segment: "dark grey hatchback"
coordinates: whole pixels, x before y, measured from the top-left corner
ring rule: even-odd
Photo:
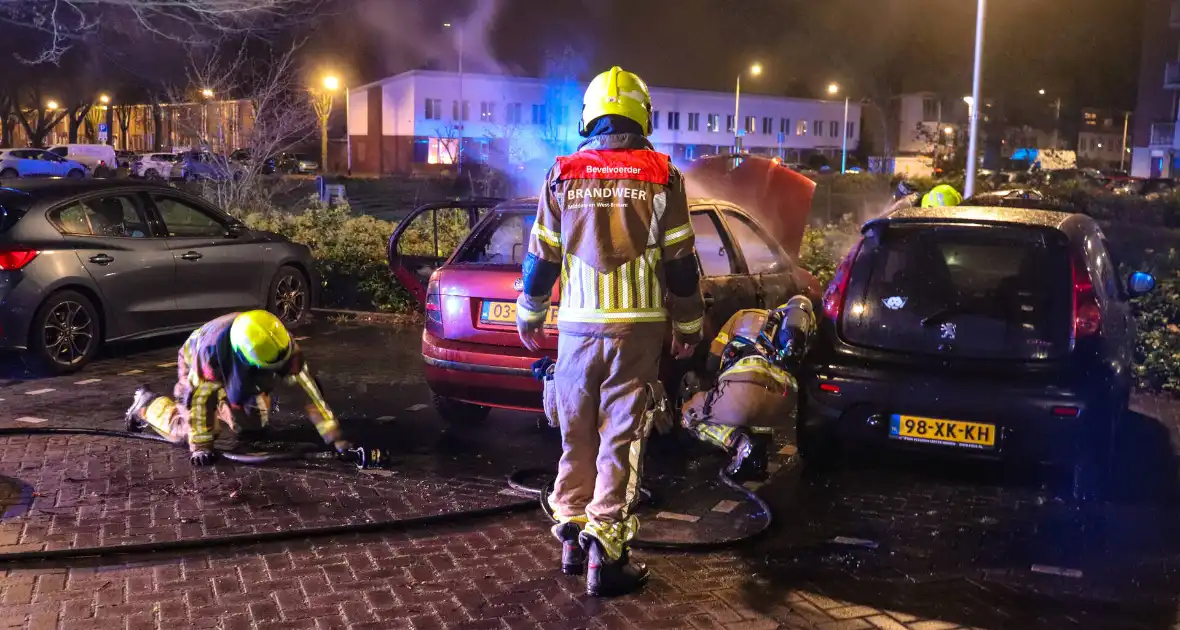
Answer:
[[[269,308],[289,324],[300,321],[311,306],[318,283],[309,249],[277,235],[252,230],[201,199],[165,185],[115,180],[31,180],[0,188],[0,350],[16,350],[40,370],[66,374],[80,369],[94,357],[102,343],[188,331],[221,314],[246,309]]]
[[[1131,394],[1135,329],[1129,298],[1153,289],[1155,279],[1141,272],[1121,279],[1098,224],[1085,215],[1027,209],[958,207],[901,210],[864,225],[861,238],[841,264],[823,299],[824,320],[804,386],[799,418],[799,441],[805,459],[827,459],[840,442],[868,442],[938,453],[1065,465],[1073,474],[1073,490],[1081,496],[1097,492],[1107,475],[1112,439]]]

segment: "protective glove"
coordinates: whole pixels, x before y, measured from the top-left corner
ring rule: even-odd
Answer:
[[[219,454],[214,450],[198,450],[190,453],[190,464],[195,467],[203,467],[211,465],[218,459]]]

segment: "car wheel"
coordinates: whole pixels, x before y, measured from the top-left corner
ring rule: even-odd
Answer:
[[[292,326],[301,323],[306,316],[310,307],[310,294],[309,283],[301,271],[291,266],[283,266],[272,281],[268,296],[267,306],[268,310],[275,314],[286,326]]]
[[[78,169],[73,169],[68,172],[67,177],[73,179],[81,178],[84,177],[84,173]]]
[[[36,312],[30,332],[28,355],[31,365],[38,371],[59,375],[73,373],[83,368],[97,353],[101,340],[101,329],[97,309],[90,299],[80,293],[66,290],[51,295]]]
[[[840,444],[833,435],[829,432],[817,427],[807,427],[800,420],[797,425],[796,438],[798,451],[808,470],[819,471],[829,470],[836,464],[841,455]]]
[[[486,419],[490,411],[489,407],[464,402],[456,399],[436,395],[432,395],[432,403],[438,415],[448,422],[456,424],[464,424],[477,423]]]
[[[111,173],[111,169],[105,166],[101,166],[96,168],[94,172],[94,177],[99,178],[106,178],[110,177]]]
[[[18,172],[14,169],[8,168],[0,171],[0,179],[16,178],[20,177],[19,176]]]
[[[144,173],[144,177],[154,180],[159,179],[160,175],[156,168],[148,168]]]

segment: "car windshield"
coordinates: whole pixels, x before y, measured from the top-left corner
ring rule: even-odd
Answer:
[[[850,343],[893,351],[969,358],[1038,360],[1059,357],[1070,350],[1070,267],[1065,237],[1056,231],[1004,226],[924,225],[891,225],[869,234],[853,271],[841,333]]]
[[[535,221],[535,211],[522,209],[518,210],[513,209],[494,213],[460,251],[452,263],[459,264],[521,265],[527,253],[529,235]]]

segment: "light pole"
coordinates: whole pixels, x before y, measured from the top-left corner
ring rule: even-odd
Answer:
[[[969,198],[974,195],[977,169],[979,105],[981,101],[982,60],[983,55],[986,9],[986,0],[977,0],[977,10],[975,52],[973,75],[973,87],[969,113],[970,117],[970,129],[965,192],[965,197]]]
[[[99,95],[99,101],[105,114],[105,123],[107,127],[107,138],[105,143],[114,146],[113,121],[113,108],[111,105],[111,99],[109,95],[104,93]]]
[[[846,173],[847,161],[847,144],[849,132],[848,127],[849,105],[849,98],[846,94],[844,101],[844,121],[842,129],[842,161],[841,174]],[[834,95],[838,94],[840,90],[838,84],[833,83],[828,86],[829,94]]]
[[[206,140],[208,133],[207,117],[209,100],[213,98],[214,94],[213,90],[209,88],[205,88],[201,90],[201,96],[205,99],[202,106],[202,124],[200,141],[208,148],[208,143]]]
[[[1129,125],[1129,118],[1131,114],[1129,111],[1125,113],[1125,117],[1120,158],[1120,171],[1123,171],[1125,166],[1125,159],[1127,151],[1127,145]]]
[[[740,90],[742,73],[738,73],[736,81],[735,94],[734,136],[735,141],[734,148],[735,155],[741,151],[741,140],[740,99],[741,88]],[[748,70],[752,76],[759,76],[762,71],[762,67],[760,63],[755,63],[750,66]]]
[[[464,52],[463,48],[464,30],[462,26],[457,27],[458,45],[459,115],[459,130],[457,164],[458,173],[462,173],[463,167],[463,150],[466,118],[465,103],[463,99],[463,62]],[[452,28],[452,24],[448,22],[443,25],[446,28]]]
[[[327,167],[328,137],[328,124],[333,104],[334,92],[341,86],[338,77],[329,75],[322,79],[322,89],[311,89],[313,105],[320,124],[321,138],[321,157],[320,162],[321,172],[325,172]]]

